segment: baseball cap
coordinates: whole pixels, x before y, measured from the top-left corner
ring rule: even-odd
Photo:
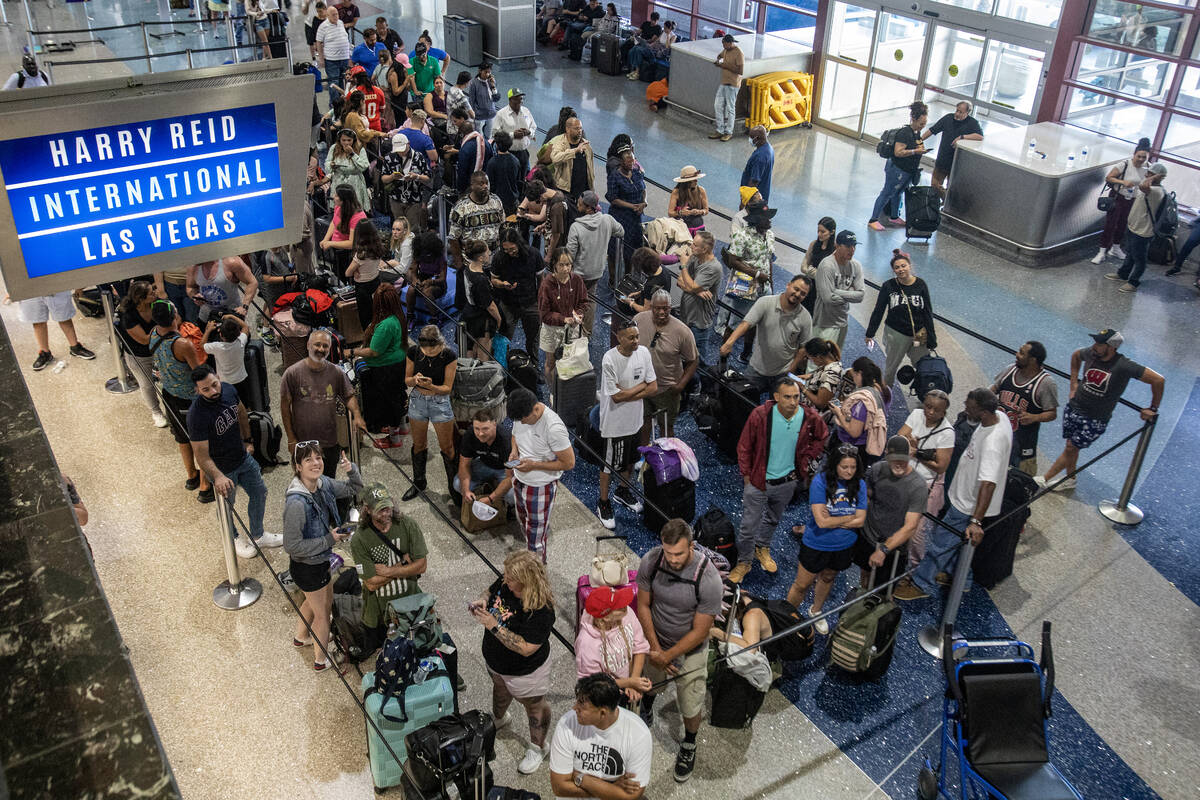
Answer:
[[[724,43],[736,43],[737,41],[735,37],[731,34],[727,34],[723,36],[722,41]]]
[[[401,133],[397,133],[391,138],[392,146],[392,152],[399,154],[402,154],[408,151],[410,144],[405,134]]]
[[[910,446],[907,438],[900,435],[894,435],[887,441],[885,451],[885,458],[889,461],[908,461],[910,454]]]
[[[395,504],[386,486],[381,482],[373,482],[365,487],[363,491],[363,501],[370,512],[378,511],[384,508],[394,508]]]
[[[589,190],[582,193],[579,198],[583,205],[589,208],[598,209],[600,201],[598,195],[593,191]]]
[[[1165,163],[1161,162],[1156,162],[1148,166],[1147,171],[1149,174],[1166,176],[1168,173],[1168,169]]]
[[[1110,328],[1106,328],[1096,333],[1090,334],[1093,339],[1096,343],[1106,344],[1117,349],[1124,343],[1123,335],[1118,331]]]
[[[507,93],[507,98],[520,97],[526,96],[524,92],[518,88],[510,88]]]
[[[847,230],[839,231],[835,239],[836,244],[851,247],[855,247],[857,244],[857,238],[855,234]]]

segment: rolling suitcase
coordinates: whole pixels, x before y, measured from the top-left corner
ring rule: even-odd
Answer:
[[[568,43],[568,59],[575,61],[582,61],[584,42],[581,37],[572,37]]]
[[[643,472],[643,481],[644,497],[642,515],[643,523],[647,529],[657,536],[668,519],[678,518],[692,521],[695,517],[695,483],[683,476],[661,484],[657,481],[654,469],[646,468]]]
[[[401,760],[407,759],[406,736],[454,711],[453,684],[446,674],[429,677],[422,683],[409,686],[405,692],[403,714],[398,699],[371,692],[375,682],[375,673],[371,671],[364,674],[361,685],[367,715],[383,735],[387,743]],[[400,785],[403,772],[371,725],[366,725],[370,766],[374,785],[379,789]],[[440,658],[427,655],[443,673],[446,669]],[[406,716],[408,721],[397,721]]]
[[[716,438],[719,446],[726,455],[736,461],[738,441],[751,411],[758,405],[759,394],[752,383],[746,380],[740,373],[729,371],[724,374],[724,383],[719,387],[718,394],[720,409],[719,425]]]
[[[594,369],[565,380],[560,377],[558,372],[554,369],[552,378],[551,397],[551,408],[560,416],[567,427],[579,431],[586,421],[586,415],[590,408],[596,404],[596,396],[597,378]]]
[[[600,73],[608,75],[621,75],[621,64],[620,41],[618,37],[612,34],[601,33],[592,37],[592,63]]]
[[[1010,468],[1004,490],[1001,512],[996,519],[1001,521],[999,525],[993,525],[990,519],[983,520],[986,534],[976,549],[972,561],[973,580],[989,590],[1012,574],[1016,548],[1023,529],[1031,514],[1029,509],[1025,508],[1009,516],[1016,508],[1031,499],[1039,489],[1032,478],[1016,468]]]
[[[427,800],[443,797],[471,800],[485,796],[492,783],[492,775],[488,763],[496,757],[494,750],[496,731],[492,715],[474,710],[458,714],[448,714],[406,735],[406,745],[410,757],[406,777],[418,792],[404,793],[410,799],[423,797]]]
[[[604,455],[604,441],[600,433],[599,410],[599,404],[592,406],[585,416],[586,425],[578,432],[575,442],[577,456],[582,457],[584,461],[600,468]]]
[[[248,411],[268,412],[270,408],[269,393],[269,388],[265,358],[264,346],[262,340],[250,339],[245,346],[244,359],[244,364],[247,374],[243,392],[239,393],[239,398]]]
[[[581,618],[588,598],[594,589],[590,582],[590,576],[585,574],[580,576],[577,583],[575,617],[575,631],[578,633]],[[629,606],[630,610],[636,610],[637,586],[636,580],[637,574],[636,569],[628,570],[629,584],[633,589],[633,598]]]
[[[892,590],[890,586],[885,597],[879,593],[871,594],[862,601],[851,606],[842,613],[830,638],[830,664],[868,680],[877,680],[887,672],[893,657],[895,641],[902,615],[901,609],[892,597]],[[900,559],[896,557],[893,561],[892,577],[894,580]],[[874,569],[869,585],[874,585]]]
[[[922,238],[929,239],[940,227],[942,198],[933,186],[912,185],[905,189],[904,198],[906,209],[905,225],[906,229],[906,238]]]
[[[510,348],[507,357],[507,372],[506,391],[511,394],[516,388],[525,388],[537,395],[538,392],[538,368],[537,361],[525,350],[518,348]]]

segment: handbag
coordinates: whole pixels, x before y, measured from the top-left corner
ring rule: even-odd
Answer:
[[[621,540],[625,537],[610,535],[596,537],[596,551],[593,558],[589,574],[589,584],[593,587],[620,587],[629,583],[629,561],[628,554],[619,550],[612,550],[601,552],[602,542],[615,539]]]
[[[906,309],[910,318],[910,327],[913,331],[913,340],[923,347],[927,347],[928,335],[928,331],[923,327],[918,329],[915,324],[908,295],[904,291],[902,287],[900,290],[905,299],[905,303]]]
[[[1102,187],[1101,193],[1097,200],[1097,206],[1099,211],[1106,213],[1114,208],[1116,204],[1115,199],[1119,193],[1119,189],[1109,184],[1106,178]],[[1129,163],[1127,159],[1118,178],[1123,180]]]
[[[582,336],[579,327],[574,324],[567,327],[566,339],[561,357],[556,361],[555,366],[559,377],[565,381],[592,370],[592,364],[590,359],[589,344],[587,337]]]

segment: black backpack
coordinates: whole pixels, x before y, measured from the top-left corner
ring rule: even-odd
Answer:
[[[903,128],[887,129],[881,134],[880,139],[876,146],[876,152],[881,158],[890,159],[894,157],[894,150],[898,135]]]
[[[738,553],[735,528],[728,516],[720,508],[710,507],[705,513],[696,519],[695,526],[696,540],[702,545],[725,557],[730,564],[738,564]]]
[[[1153,234],[1147,253],[1147,260],[1151,263],[1162,265],[1170,265],[1174,263],[1177,255],[1175,241],[1179,221],[1178,208],[1175,192],[1165,194],[1157,213],[1152,216]],[[1144,201],[1149,211],[1149,197],[1143,196]]]
[[[282,431],[269,414],[258,411],[248,411],[248,416],[250,428],[250,438],[254,448],[253,456],[260,466],[265,468],[275,466],[281,463],[279,456],[282,439]]]
[[[339,593],[335,591],[333,598],[332,615],[332,633],[338,647],[351,663],[357,664],[371,654],[366,651],[368,646],[366,629],[362,622],[363,602],[361,594]],[[357,576],[355,570],[348,570],[349,574]]]

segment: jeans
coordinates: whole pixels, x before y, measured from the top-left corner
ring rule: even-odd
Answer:
[[[1152,240],[1150,237],[1143,237],[1127,231],[1123,245],[1123,247],[1127,255],[1118,272],[1119,277],[1135,287],[1139,285],[1142,276],[1147,266],[1147,260],[1148,248]]]
[[[486,139],[491,139],[493,126],[494,118],[484,119],[486,120],[475,119],[474,126],[475,131],[479,133]]]
[[[714,329],[721,338],[717,344],[718,348],[740,323],[756,301],[747,299],[726,295],[720,298],[724,304],[719,309]],[[730,308],[739,313],[733,313]]]
[[[926,553],[912,578],[914,583],[932,596],[936,595],[939,588],[935,578],[938,573],[944,572],[952,577],[956,569],[961,541],[959,536],[940,525],[932,524],[925,543]],[[942,520],[943,524],[964,532],[970,521],[970,515],[962,512],[951,504]],[[971,587],[971,573],[969,570],[963,592],[969,591]]]
[[[712,327],[701,328],[688,325],[689,329],[693,335],[701,365],[708,366],[716,365],[716,355],[712,352],[714,331]]]
[[[652,58],[652,52],[649,46],[640,44],[635,46],[628,52],[628,65],[630,71],[639,70],[641,65],[646,58]]]
[[[257,462],[250,454],[246,454],[241,464],[233,470],[227,472],[226,476],[235,484],[235,489],[229,493],[228,502],[232,505],[235,499],[236,487],[241,486],[248,494],[248,524],[251,537],[256,540],[263,536],[263,523],[267,493],[267,489]]]
[[[885,166],[885,180],[883,188],[876,199],[870,221],[877,221],[883,212],[885,206],[898,200],[906,188],[913,183],[913,174],[901,170],[894,165],[893,161],[889,159]]]
[[[494,490],[506,477],[506,470],[501,469],[497,470],[487,466],[478,460],[473,460],[470,469],[470,487],[473,492],[484,483],[491,485]],[[516,499],[514,490],[510,487],[504,498],[506,503],[510,505],[515,505]],[[462,492],[461,481],[456,473],[453,480],[453,488],[457,491]]]
[[[715,124],[717,132],[723,135],[731,135],[734,128],[736,100],[738,92],[738,87],[723,84],[718,86],[714,102],[715,118]]]
[[[235,43],[240,45],[247,43],[246,36],[246,21],[244,18],[246,14],[246,8],[245,3],[235,0],[231,5],[230,14],[234,17],[240,17],[243,19],[234,19],[233,27]],[[239,52],[239,59],[241,54]]]
[[[341,60],[325,59],[326,78],[328,85],[328,90],[331,106],[340,95],[334,86],[339,85],[343,82],[344,73],[349,69],[349,60]]]
[[[1200,222],[1196,222],[1193,226],[1187,239],[1183,246],[1178,253],[1175,263],[1176,267],[1182,268],[1188,257],[1194,248],[1200,245]],[[1200,266],[1197,269],[1197,277],[1200,277]]]
[[[743,493],[743,514],[737,540],[739,563],[752,563],[756,546],[770,548],[774,533],[796,490],[796,481],[790,481],[777,485],[767,484],[765,491],[759,489],[749,482],[745,483]]]

